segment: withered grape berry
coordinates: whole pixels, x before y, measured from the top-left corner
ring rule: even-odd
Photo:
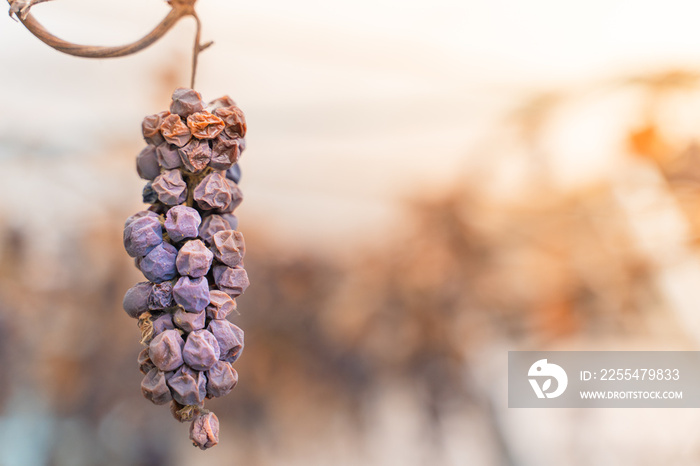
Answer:
[[[144,187],[142,194],[143,203],[154,204],[158,201],[158,195],[155,191],[152,186],[152,182],[150,180]]]
[[[241,203],[243,201],[243,197],[242,193],[236,184],[232,181],[226,178],[225,180],[229,187],[229,191],[231,195],[231,201],[227,205],[217,211],[220,213],[230,213],[234,211]]]
[[[149,346],[149,356],[151,360],[158,369],[162,371],[170,371],[175,370],[183,364],[182,353],[182,349],[184,342],[178,331],[173,329],[169,329],[162,332],[154,337]]]
[[[227,170],[226,175],[226,177],[232,181],[237,184],[239,185],[242,174],[240,167],[238,163],[235,163],[231,168]]]
[[[183,165],[189,172],[196,173],[200,172],[208,166],[212,157],[212,151],[207,142],[196,139],[192,139],[189,143],[184,146],[178,151]]]
[[[215,138],[224,130],[225,126],[224,122],[217,116],[205,111],[192,114],[187,117],[187,124],[194,137],[200,139],[211,139]]]
[[[124,245],[127,252],[131,257],[143,256],[147,254],[157,246],[163,242],[162,235],[162,228],[158,217],[144,216],[133,221],[126,226],[124,230]]]
[[[212,236],[212,250],[217,259],[230,267],[234,267],[240,264],[245,254],[245,246],[242,233],[234,230],[224,230],[216,233]]]
[[[172,103],[170,108],[170,112],[178,115],[183,118],[186,118],[193,113],[202,111],[204,109],[204,105],[202,101],[201,96],[198,92],[191,89],[183,88],[177,88],[172,95]]]
[[[171,109],[145,117],[141,125],[143,137],[148,145],[136,157],[137,174],[147,181],[141,196],[150,207],[129,217],[124,224],[124,247],[148,281],[136,284],[126,292],[123,302],[125,313],[138,321],[143,349],[137,358],[138,368],[144,375],[141,385],[142,395],[155,404],[170,404],[173,415],[179,422],[191,422],[190,437],[195,445],[203,450],[218,444],[219,422],[215,415],[204,408],[205,399],[226,395],[237,385],[238,373],[231,365],[241,356],[244,345],[244,332],[225,318],[237,314],[235,298],[244,292],[249,283],[243,264],[245,245],[243,235],[238,231],[238,218],[232,214],[244,198],[238,186],[241,174],[238,162],[245,148],[246,121],[242,112],[230,97],[224,96],[205,105],[199,93],[191,89],[179,88],[173,92]]]
[[[152,322],[153,331],[154,335],[160,334],[167,330],[171,330],[175,329],[173,321],[173,316],[169,313],[163,313],[155,318]]]
[[[156,151],[156,157],[158,162],[161,167],[167,170],[175,169],[180,167],[182,163],[181,160],[178,147],[167,143],[164,143],[157,146]]]
[[[152,180],[160,174],[160,167],[156,155],[156,147],[152,145],[148,145],[145,149],[143,149],[137,157],[137,171],[140,177],[147,180]]]
[[[164,119],[161,128],[161,133],[166,142],[181,147],[187,144],[191,138],[191,132],[185,123],[180,119],[178,115],[170,115]]]
[[[220,360],[233,363],[238,359],[244,348],[244,332],[238,327],[227,320],[212,320],[207,329],[215,338],[218,343],[220,352]]]
[[[210,293],[210,303],[206,308],[207,317],[211,319],[225,319],[228,315],[237,310],[237,306],[235,300],[230,297],[227,293],[217,290],[212,290]]]
[[[148,299],[148,306],[149,310],[159,310],[168,308],[173,305],[172,288],[173,286],[171,282],[165,280],[165,282],[154,284],[151,289]]]
[[[232,199],[232,195],[229,186],[225,177],[218,172],[213,172],[208,175],[198,184],[194,190],[194,198],[200,208],[204,210],[221,209],[229,205]]]
[[[173,206],[184,202],[187,196],[187,186],[183,179],[181,172],[178,170],[168,170],[163,173],[154,179],[152,186],[158,196],[159,201],[166,205]]]
[[[130,317],[137,318],[143,313],[149,310],[148,302],[152,287],[152,284],[148,282],[142,282],[135,285],[126,292],[123,301],[123,308]]]
[[[154,367],[154,368],[149,371],[142,381],[141,386],[142,392],[145,397],[157,405],[161,405],[173,400],[169,389],[166,383],[166,378],[163,372]]]
[[[172,398],[182,405],[197,405],[203,402],[206,396],[206,376],[201,372],[193,369],[183,364],[172,377],[166,382],[171,389]]]
[[[173,321],[176,326],[188,333],[204,328],[206,320],[206,313],[202,311],[198,313],[187,312],[182,308],[178,307],[173,316]]]
[[[235,386],[238,380],[238,375],[236,371],[229,362],[221,361],[217,361],[208,371],[206,375],[207,379],[207,395],[210,397],[220,397],[229,393]]]
[[[173,295],[175,302],[189,312],[201,312],[209,302],[209,290],[207,281],[205,277],[193,278],[185,276],[179,279],[173,288]]]
[[[219,421],[215,414],[211,412],[203,414],[194,419],[190,427],[190,438],[193,442],[194,445],[203,450],[210,448],[217,445],[219,441]]]
[[[137,360],[139,366],[139,370],[145,375],[152,369],[156,367],[155,366],[150,359],[149,352],[149,348],[143,348],[139,354]]]
[[[199,229],[199,235],[205,243],[210,244],[213,235],[220,231],[234,229],[230,224],[223,216],[215,214],[211,214],[204,219]]]
[[[198,229],[202,221],[199,213],[194,209],[190,207],[179,205],[172,208],[166,213],[164,226],[169,236],[172,241],[179,242],[188,238],[196,238],[198,235]]]
[[[183,360],[187,365],[196,370],[205,371],[209,369],[219,360],[220,354],[220,350],[218,342],[212,333],[206,330],[196,330],[188,335],[188,337],[183,348]]]
[[[171,114],[168,110],[154,115],[147,116],[142,123],[142,130],[143,136],[147,143],[155,145],[158,145],[165,141],[160,132],[160,128],[164,118]]]
[[[180,275],[186,275],[192,277],[202,277],[207,274],[212,263],[214,255],[204,244],[201,240],[192,240],[184,244],[177,255],[176,263],[177,269]]]
[[[246,271],[240,267],[214,266],[213,269],[213,276],[216,284],[220,290],[226,292],[233,298],[243,294],[249,285],[249,280]]]
[[[176,260],[178,252],[176,248],[170,244],[163,242],[150,251],[139,263],[139,267],[146,278],[152,282],[159,283],[164,281],[173,279],[177,275]]]

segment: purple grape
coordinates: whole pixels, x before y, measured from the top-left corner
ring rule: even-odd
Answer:
[[[229,294],[233,298],[243,294],[249,285],[249,280],[246,272],[242,267],[213,266],[213,274],[215,282],[219,289]]]
[[[155,204],[158,200],[158,196],[152,186],[152,182],[149,181],[144,187],[142,193],[142,199],[144,203],[151,204]]]
[[[229,221],[226,220],[222,215],[212,214],[205,217],[199,229],[199,235],[207,244],[211,244],[212,235],[220,231],[232,229]]]
[[[232,367],[230,363],[223,361],[217,361],[208,371],[206,374],[207,380],[207,393],[209,397],[220,397],[226,395],[234,388],[238,381],[238,375],[236,370]]]
[[[179,153],[182,163],[187,170],[193,173],[198,173],[207,167],[212,157],[212,151],[207,142],[196,139],[192,139],[188,144],[182,147],[179,151]]]
[[[219,216],[223,219],[230,225],[230,229],[234,230],[238,230],[238,219],[235,215],[228,213],[224,213]]]
[[[217,290],[210,290],[210,303],[206,308],[207,317],[211,319],[225,319],[228,315],[237,310],[237,306],[235,300],[230,297],[227,293]]]
[[[237,105],[233,99],[230,96],[226,95],[219,98],[213,100],[206,105],[206,110],[212,113],[219,108],[228,107]]]
[[[172,283],[166,280],[165,282],[154,284],[148,299],[148,304],[149,310],[159,310],[168,308],[173,305],[172,290]]]
[[[231,203],[232,197],[231,191],[226,179],[220,172],[212,172],[203,179],[194,189],[194,198],[200,208],[204,210],[220,209],[225,208]]]
[[[226,177],[232,181],[237,184],[239,185],[242,174],[241,169],[238,163],[237,163],[232,166],[232,167],[228,169],[226,173]]]
[[[177,275],[176,260],[178,252],[176,248],[170,244],[163,242],[157,246],[142,259],[139,264],[140,269],[146,278],[151,281],[157,283],[173,279]]]
[[[244,348],[244,331],[227,320],[212,320],[206,329],[213,334],[219,344],[220,354],[219,360],[233,363],[239,358]]]
[[[152,187],[158,195],[158,200],[164,204],[172,206],[183,203],[187,197],[187,186],[183,179],[179,170],[166,170],[153,181]]]
[[[140,177],[147,180],[152,180],[160,174],[160,168],[156,156],[156,149],[154,145],[149,145],[141,151],[136,160],[137,166],[137,171]]]
[[[125,229],[127,227],[136,220],[137,220],[144,217],[152,217],[158,220],[159,218],[158,214],[149,210],[143,210],[127,218],[124,225]]]
[[[125,227],[123,236],[125,249],[131,257],[144,256],[154,249],[157,246],[163,242],[162,235],[162,228],[158,217],[148,216],[144,216],[134,220]]]
[[[137,362],[139,366],[139,370],[145,375],[152,369],[156,367],[155,366],[150,359],[149,354],[149,348],[143,348],[139,354],[137,358]]]
[[[192,89],[184,88],[177,88],[172,95],[172,101],[170,109],[171,113],[179,115],[181,117],[186,118],[193,113],[200,112],[204,109],[204,105],[201,99],[201,94]]]
[[[187,312],[202,312],[209,302],[209,290],[207,281],[205,277],[190,279],[192,278],[186,276],[179,279],[173,289],[173,295],[175,302],[184,308]]]
[[[179,153],[179,149],[177,146],[166,143],[156,146],[156,157],[158,162],[161,167],[167,170],[178,169],[182,164]]]
[[[191,277],[202,277],[207,274],[212,263],[214,255],[204,244],[200,239],[189,241],[184,244],[177,255],[176,264],[178,272],[182,275],[187,275]]]
[[[147,116],[142,123],[142,130],[143,136],[147,143],[154,145],[160,145],[164,140],[160,132],[160,127],[164,118],[170,115],[170,111],[164,111],[157,114]]]
[[[185,343],[183,350],[183,359],[187,365],[196,370],[204,371],[209,370],[220,357],[220,350],[217,339],[208,330],[197,330],[189,334]]]
[[[171,207],[166,214],[164,226],[171,240],[175,242],[179,242],[188,238],[196,238],[198,235],[198,230],[202,220],[200,214],[193,208],[182,205]]]
[[[178,370],[167,382],[168,385],[171,389],[171,393],[174,400],[183,405],[199,405],[205,400],[206,394],[206,378],[204,374],[189,367],[184,363]]]
[[[173,316],[173,321],[176,326],[189,333],[198,330],[205,328],[206,314],[204,311],[197,313],[188,312],[183,309],[178,307]]]
[[[225,207],[218,209],[218,213],[231,213],[240,205],[243,200],[243,195],[241,191],[238,187],[232,180],[226,179],[227,184],[228,184],[230,189],[229,191],[231,195],[231,200]]]
[[[224,230],[218,232],[212,236],[212,250],[217,259],[230,267],[234,267],[240,264],[245,254],[245,245],[242,233],[234,230]]]
[[[193,441],[194,445],[203,450],[210,448],[217,445],[219,441],[219,420],[213,412],[210,412],[196,417],[191,423],[189,438]]]
[[[156,368],[152,368],[142,381],[141,386],[142,392],[145,398],[149,399],[152,402],[157,405],[161,405],[173,400],[169,389],[166,383],[166,378],[163,372],[160,371]]]
[[[167,330],[171,330],[175,329],[171,313],[166,312],[154,319],[152,323],[154,335],[159,335]]]
[[[152,284],[148,282],[142,282],[135,285],[126,292],[123,301],[123,308],[130,317],[137,318],[144,312],[149,311],[148,303],[148,299],[151,292]]]
[[[184,345],[184,341],[177,330],[166,330],[154,337],[149,346],[149,355],[151,360],[157,368],[163,371],[170,371],[175,370],[183,364],[182,353],[182,348]]]
[[[241,139],[237,138],[231,138],[224,133],[222,133],[213,141],[211,157],[210,167],[216,170],[227,170],[235,164],[239,158],[241,153],[240,144]]]

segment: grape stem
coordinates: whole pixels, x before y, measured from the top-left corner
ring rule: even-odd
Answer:
[[[135,42],[119,46],[95,46],[75,44],[61,39],[52,34],[33,17],[29,11],[32,5],[44,2],[49,0],[8,0],[10,7],[10,16],[14,14],[30,33],[49,46],[59,51],[70,55],[87,58],[110,58],[126,56],[136,53],[151,45],[161,38],[182,18],[186,16],[192,16],[196,23],[196,29],[192,65],[191,80],[190,87],[194,88],[199,53],[211,46],[214,42],[201,43],[201,23],[194,8],[195,0],[167,0],[172,9],[161,22],[149,33]]]

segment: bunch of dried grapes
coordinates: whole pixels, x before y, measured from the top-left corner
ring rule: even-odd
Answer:
[[[218,444],[219,423],[216,416],[204,408],[205,399],[226,395],[236,384],[239,376],[232,366],[244,348],[244,335],[241,329],[227,320],[227,316],[236,311],[236,298],[247,289],[249,282],[243,263],[245,248],[243,236],[237,229],[238,222],[233,212],[243,199],[238,184],[241,175],[237,162],[245,146],[246,123],[243,113],[227,95],[204,105],[198,92],[180,87],[173,94],[170,110],[146,117],[142,127],[147,146],[137,157],[138,176],[149,181],[143,191],[144,202],[152,205],[126,220],[124,234],[124,247],[148,281],[140,282],[126,292],[123,304],[128,315],[138,320],[145,347],[138,356],[139,368],[145,375],[141,385],[143,395],[157,405],[171,403],[173,415],[181,422],[191,421],[190,437],[196,446],[205,449]]]

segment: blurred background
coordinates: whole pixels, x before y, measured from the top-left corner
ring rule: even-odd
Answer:
[[[173,88],[188,85],[194,22],[184,19],[160,42],[136,56],[90,61],[63,55],[42,44],[15,21],[0,19],[0,465],[485,465],[696,465],[700,460],[700,412],[686,409],[507,409],[507,350],[697,350],[700,338],[700,70],[699,2],[689,1],[590,0],[586,2],[441,0],[259,1],[200,0],[204,39],[216,44],[201,55],[197,87],[207,101],[229,93],[246,113],[249,126],[241,186],[247,198],[238,212],[248,249],[246,264],[252,283],[232,320],[246,331],[246,350],[237,365],[241,381],[231,394],[208,404],[221,419],[221,444],[205,453],[191,447],[186,426],[141,397],[137,364],[139,330],[120,308],[124,292],[142,278],[124,251],[121,238],[124,219],[143,207],[134,159],[142,147],[141,118],[167,108]],[[159,0],[58,0],[35,7],[34,14],[55,35],[78,43],[121,44],[143,36],[169,9]]]

